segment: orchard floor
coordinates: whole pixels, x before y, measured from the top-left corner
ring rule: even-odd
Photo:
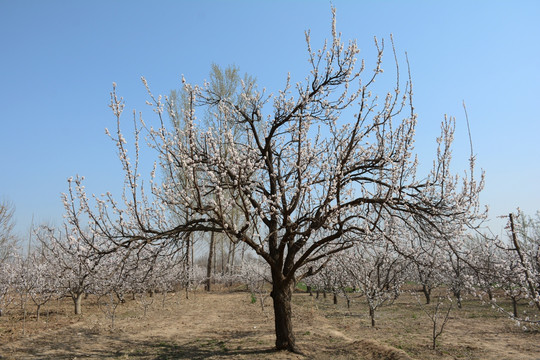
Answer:
[[[381,308],[377,315],[377,326],[372,329],[363,298],[354,298],[350,311],[341,297],[337,306],[330,299],[316,299],[304,293],[295,293],[293,300],[293,322],[298,344],[306,355],[300,355],[273,351],[274,340],[271,298],[267,298],[264,312],[258,303],[252,304],[249,292],[222,292],[208,293],[198,292],[189,294],[189,300],[182,294],[169,294],[164,303],[160,294],[155,295],[155,300],[144,317],[142,307],[136,301],[128,300],[118,308],[115,326],[111,330],[111,320],[97,307],[95,299],[90,298],[83,302],[83,316],[73,316],[70,299],[55,300],[44,307],[38,322],[35,315],[30,316],[24,324],[18,313],[0,317],[0,359],[273,359],[519,359],[540,359],[540,332],[524,332],[511,322],[476,300],[465,301],[463,309],[453,309],[447,326],[439,339],[437,351],[431,349],[431,323],[412,295],[404,294],[393,305]]]

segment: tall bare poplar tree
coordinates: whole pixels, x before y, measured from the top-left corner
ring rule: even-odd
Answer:
[[[242,96],[243,84],[250,90],[255,86],[255,79],[246,74],[241,78],[238,66],[230,65],[223,69],[218,65],[213,63],[209,74],[208,91],[214,93],[216,97],[229,99],[235,105],[242,106],[245,100]],[[215,267],[214,259],[218,245],[221,245],[221,267],[223,272],[234,264],[236,242],[230,242],[224,234],[211,232],[209,236],[209,244],[207,262],[207,278],[205,286],[206,291],[211,290],[213,268]],[[230,130],[236,143],[242,141],[242,130],[235,119],[230,118],[220,110],[219,106],[215,104],[207,107],[203,116],[205,127],[215,129],[219,133],[225,134]],[[179,130],[185,130],[186,124],[182,111],[188,109],[193,106],[190,102],[192,98],[190,93],[183,89],[178,92],[173,90],[169,96],[167,110],[173,126]],[[175,218],[181,223],[190,221],[192,210],[188,207],[175,205],[172,209]],[[184,174],[182,169],[173,169],[165,164],[164,170],[165,178],[176,177],[181,181]],[[193,245],[191,237],[187,237],[185,241],[187,250],[192,249]],[[225,243],[229,244],[227,256],[225,254]],[[233,214],[237,214],[239,209],[235,208],[231,210]],[[228,150],[224,147],[222,151],[225,157]],[[219,143],[225,144],[224,140]],[[227,259],[225,264],[225,256]]]
[[[2,263],[11,253],[14,249],[16,242],[16,238],[13,232],[13,229],[15,225],[14,216],[15,210],[15,206],[11,203],[5,200],[0,203],[0,263]]]

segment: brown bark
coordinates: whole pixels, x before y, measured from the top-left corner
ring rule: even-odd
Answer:
[[[226,271],[225,256],[225,248],[224,244],[225,242],[223,238],[220,239],[221,247],[221,274],[224,275]]]
[[[374,327],[376,326],[375,317],[375,309],[370,307],[369,312],[371,320],[371,326]]]
[[[72,297],[74,304],[74,311],[75,315],[79,315],[82,314],[82,309],[81,305],[82,301],[83,293],[78,293],[80,294],[73,294]]]
[[[457,304],[457,305],[460,310],[462,307],[462,305],[461,290],[455,290],[454,293],[455,298],[456,296]]]
[[[271,295],[273,299],[274,312],[275,318],[276,346],[276,350],[285,350],[297,353],[301,353],[296,344],[296,342],[292,327],[292,312],[291,308],[292,288],[292,284],[284,282],[274,281],[273,288]]]
[[[187,280],[185,284],[183,284],[185,288],[189,288],[189,283],[191,278],[190,255],[191,233],[187,238],[186,243],[186,247],[185,260],[183,264],[184,272],[187,276],[186,277]]]
[[[205,289],[207,291],[211,291],[211,282],[212,268],[213,264],[212,263],[214,255],[214,249],[215,235],[212,231],[211,235],[209,249],[208,259],[207,266],[207,270],[206,277],[207,277]]]
[[[516,297],[512,296],[511,299],[512,299],[513,311],[513,316],[516,318],[518,318],[518,314],[517,299]]]
[[[431,302],[431,287],[429,287],[425,284],[423,284],[422,290],[425,296],[426,302],[426,304],[430,304]]]
[[[491,287],[488,287],[487,291],[488,295],[490,301],[493,301],[493,293]]]

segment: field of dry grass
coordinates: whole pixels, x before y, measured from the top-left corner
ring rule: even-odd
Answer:
[[[23,326],[22,314],[15,311],[0,318],[0,358],[5,359],[222,359],[491,359],[540,359],[540,333],[532,331],[526,332],[476,299],[465,300],[463,309],[452,309],[447,327],[438,340],[437,350],[431,350],[431,323],[412,294],[403,294],[394,304],[381,308],[377,314],[377,326],[372,328],[364,298],[354,297],[349,310],[343,297],[336,306],[330,297],[323,299],[300,292],[295,293],[293,298],[294,324],[298,343],[304,352],[304,356],[274,351],[273,316],[269,297],[264,312],[258,304],[253,304],[249,293],[241,291],[221,291],[212,293],[192,292],[187,300],[184,293],[168,294],[164,302],[161,294],[157,294],[145,317],[141,305],[130,299],[118,307],[115,327],[111,329],[111,319],[97,307],[96,299],[91,297],[83,302],[83,316],[74,316],[70,299],[55,300],[44,307],[39,321],[31,314]]]

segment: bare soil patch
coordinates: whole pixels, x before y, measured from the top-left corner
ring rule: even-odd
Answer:
[[[40,321],[33,314],[26,322],[24,335],[21,314],[13,310],[11,316],[0,316],[0,359],[261,359],[510,359],[540,359],[540,334],[536,332],[525,332],[511,322],[475,300],[465,301],[463,309],[455,309],[435,351],[431,349],[430,324],[418,305],[407,295],[403,295],[393,305],[380,309],[377,319],[378,325],[372,329],[364,298],[354,298],[350,310],[343,299],[335,306],[330,299],[317,299],[304,293],[295,293],[293,300],[294,323],[297,340],[305,355],[300,355],[274,351],[274,325],[270,298],[263,313],[259,304],[252,304],[250,294],[245,292],[219,292],[209,293],[191,293],[187,300],[183,293],[168,294],[164,303],[161,293],[157,295],[145,318],[141,305],[129,299],[118,308],[115,327],[111,329],[111,321],[98,309],[95,299],[89,298],[83,304],[83,316],[72,315],[72,305],[69,299],[51,302],[43,309]]]

